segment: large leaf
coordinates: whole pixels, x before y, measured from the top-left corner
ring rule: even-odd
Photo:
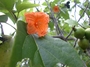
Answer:
[[[32,36],[30,35],[28,35],[25,40],[22,48],[22,58],[30,58],[30,60],[33,60],[35,52],[36,52],[37,48],[36,44]]]
[[[26,30],[26,24],[24,22],[20,21],[17,23],[17,30],[15,39],[15,43],[14,44],[12,53],[9,67],[15,67],[17,63],[17,62],[22,60],[22,48],[26,35],[27,35]]]
[[[35,53],[34,58],[34,62],[33,60],[34,64],[35,65],[41,65],[39,66],[44,67],[44,65],[39,52],[38,49]]]
[[[54,39],[51,37],[47,36],[43,38],[39,38],[35,36],[34,37],[34,38],[37,44],[39,52],[40,52],[40,55],[42,59],[45,66],[46,67],[55,67],[53,66],[57,63],[61,63],[67,65],[71,67],[77,67],[78,64],[78,67],[85,67],[83,62],[78,55],[74,49],[70,44],[69,46],[69,43],[59,39]]]
[[[31,36],[33,35],[28,35],[25,40],[22,48],[22,59],[25,58],[29,58],[33,64],[34,66],[39,65],[43,66],[43,64],[38,51],[37,48],[37,46],[35,42],[33,37]]]
[[[28,8],[32,8],[40,5],[36,4],[33,4],[29,2],[25,2],[27,1],[23,2],[17,5],[16,7],[18,12],[22,11],[23,10]]]
[[[8,10],[12,10],[15,2],[15,0],[7,0],[9,1],[5,0],[0,0],[0,7]]]

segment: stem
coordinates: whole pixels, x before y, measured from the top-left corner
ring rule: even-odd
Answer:
[[[13,12],[14,11],[9,11],[9,12],[13,18],[14,20],[15,23],[17,21],[17,17],[16,16]]]
[[[14,29],[16,30],[16,28],[10,24],[9,23],[5,23],[10,26]]]
[[[76,19],[76,4],[77,6],[76,0],[74,0],[75,6],[75,11],[74,13],[75,17],[75,21]]]
[[[75,40],[74,49],[77,43],[78,39]]]
[[[66,39],[66,42],[67,40],[72,33],[73,31],[73,29],[72,29],[65,39]]]
[[[0,22],[1,28],[1,34],[3,37],[4,33],[4,32],[2,24]]]
[[[36,7],[35,7],[38,12],[40,12],[40,10]],[[35,1],[36,0],[34,0],[34,4],[36,4]],[[38,5],[40,2],[39,0],[39,2]]]
[[[51,36],[54,38],[59,38],[65,41],[67,41],[68,40],[74,40],[76,39],[72,37],[68,38],[67,39],[67,40],[66,39],[66,38],[63,37],[59,35],[55,36]]]

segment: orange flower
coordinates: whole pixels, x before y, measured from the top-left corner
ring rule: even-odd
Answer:
[[[60,11],[58,6],[54,6],[53,9],[54,12],[57,13]]]
[[[27,33],[30,34],[36,34],[34,33],[38,34],[39,37],[45,36],[47,33],[48,25],[49,19],[49,15],[48,15],[43,12],[32,12],[30,13],[25,13],[25,17],[27,24]]]

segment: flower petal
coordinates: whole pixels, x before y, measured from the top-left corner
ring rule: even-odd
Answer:
[[[37,28],[37,30],[36,30],[39,37],[44,36],[47,34],[48,24],[44,25],[42,25]]]
[[[34,12],[30,13],[26,13],[25,16],[26,22],[28,23],[27,26],[27,33],[30,34],[35,34],[36,33],[39,37],[44,36],[47,34],[48,25],[49,19],[49,15],[48,15],[43,12]]]
[[[27,33],[30,34],[35,34],[36,33],[36,29],[34,25],[32,23],[28,23],[27,26]]]
[[[53,9],[54,12],[57,13],[60,11],[58,6],[54,6]]]
[[[34,22],[35,22],[35,13],[33,12],[31,13],[25,13],[25,18],[27,23]]]
[[[36,20],[40,22],[41,21],[43,23],[48,23],[49,21],[49,15],[46,14],[42,12],[39,12],[37,15],[37,19],[39,20]]]

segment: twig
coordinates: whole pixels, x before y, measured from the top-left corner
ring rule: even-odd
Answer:
[[[86,13],[89,19],[89,25],[90,25],[90,17],[87,12]],[[84,10],[84,8],[81,7],[81,6],[77,5],[79,7]],[[88,2],[89,3],[89,2]],[[88,5],[87,5],[88,6]],[[88,8],[88,7],[87,8]],[[89,9],[88,9],[89,10]]]
[[[67,40],[66,39],[66,38],[63,37],[59,35],[55,36],[51,36],[54,38],[59,38],[65,41],[67,41],[68,40],[74,40],[76,39],[72,37],[68,38],[67,39]]]
[[[90,17],[88,17],[89,19],[89,26],[90,24]]]
[[[79,22],[83,16],[87,9],[89,5],[89,2],[88,4],[84,10],[82,14],[78,20],[77,22]],[[86,28],[84,27],[78,23],[82,28]]]
[[[14,20],[15,23],[17,20],[17,18],[13,11],[9,11]]]
[[[36,7],[35,7],[38,12],[40,12],[40,10]],[[35,1],[36,0],[34,0],[34,4],[36,4]],[[39,0],[39,2],[40,2],[40,1]]]
[[[76,4],[77,6],[76,0],[74,0],[75,6],[74,4],[75,7],[75,11],[74,13],[75,17],[75,21],[76,19]]]
[[[67,36],[66,36],[65,40],[67,41],[68,37],[72,34],[73,30],[73,28]]]
[[[50,9],[52,19],[55,25],[57,32],[58,30],[57,34],[59,32],[60,35],[63,36],[62,30],[59,28],[57,19],[56,19],[52,10],[50,6],[50,5],[47,0],[45,0],[47,4],[49,9]]]
[[[88,7],[88,5],[87,5],[82,14],[78,20],[78,23],[80,21],[86,11]]]
[[[89,19],[89,26],[90,24],[90,17],[86,11],[86,13]]]
[[[6,24],[7,24],[12,27],[12,28],[16,30],[16,28],[10,24],[6,22]]]
[[[90,16],[86,13],[88,12],[85,13],[88,15],[89,21],[89,26],[90,24]],[[89,3],[90,5],[90,2],[88,2]]]
[[[74,49],[77,43],[78,39],[75,40]]]
[[[86,11],[86,13],[89,19],[89,22],[88,22],[90,26],[90,17]]]
[[[3,37],[4,33],[4,32],[2,24],[0,22],[1,28],[1,34]]]

